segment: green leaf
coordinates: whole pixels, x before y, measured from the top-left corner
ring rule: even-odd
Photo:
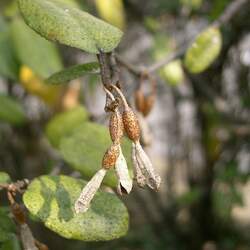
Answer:
[[[123,33],[117,28],[87,13],[63,3],[58,0],[19,0],[19,6],[26,23],[33,29],[47,39],[53,41],[57,41],[63,44],[78,48],[94,54],[100,53],[98,49],[101,49],[105,52],[110,52],[117,46],[121,39]]]
[[[186,52],[184,60],[184,63],[187,69],[192,73],[199,73],[203,71],[209,67],[215,60],[218,56],[221,50],[222,44],[222,37],[219,29],[214,27],[209,27],[197,36],[194,42],[189,48]]]
[[[52,84],[56,84],[69,82],[69,81],[80,77],[86,74],[96,74],[100,72],[99,69],[99,64],[95,62],[90,62],[92,63],[89,63],[78,65],[73,66],[56,73],[52,75],[47,79],[46,78],[46,83]]]
[[[2,184],[9,183],[11,180],[10,176],[8,174],[4,172],[1,172],[0,170],[0,184]]]
[[[0,242],[2,242],[6,241],[12,237],[10,236],[14,233],[15,233],[16,228],[14,223],[9,216],[10,211],[9,210],[8,208],[4,207],[0,207]]]
[[[26,120],[25,114],[23,109],[20,103],[19,103],[12,98],[8,96],[1,94],[0,95],[0,104],[1,102],[0,109],[0,121],[4,121],[10,123],[14,125],[22,125]]]
[[[0,248],[0,250],[21,250],[21,247],[18,239],[16,235],[15,234],[11,234],[8,240],[3,243]]]
[[[96,241],[111,240],[125,235],[128,229],[128,213],[126,208],[123,203],[119,200],[115,194],[103,192],[97,192],[88,211],[84,213],[76,214],[74,210],[74,204],[86,182],[62,175],[60,176],[42,176],[32,181],[23,197],[24,204],[32,215],[38,217],[49,229],[66,238],[87,241]]]
[[[23,21],[19,19],[15,19],[11,25],[12,36],[15,50],[21,63],[27,66],[33,70],[37,75],[43,78],[47,78],[52,74],[62,69],[63,68],[61,59],[59,55],[58,51],[55,45],[43,38],[37,34],[26,25]]]
[[[88,118],[88,114],[86,110],[83,106],[79,106],[75,108],[65,112],[59,114],[52,118],[46,127],[46,134],[51,144],[55,147],[59,147],[60,142],[62,138],[71,134],[75,129],[77,127],[84,123]]]
[[[181,62],[179,59],[171,62],[164,66],[162,70],[161,69],[161,74],[164,79],[166,79],[167,82],[172,85],[175,86],[183,82],[184,80],[184,74]]]
[[[18,78],[18,70],[19,66],[16,58],[13,51],[12,40],[11,42],[9,27],[0,16],[0,75],[15,80]]]
[[[107,149],[111,144],[108,128],[98,124],[89,122],[85,122],[74,131],[70,136],[62,138],[59,149],[65,161],[69,163],[69,165],[80,172],[86,177],[90,178],[101,168],[102,160],[104,154]],[[108,185],[112,187],[116,187],[117,183],[117,179],[114,168],[109,171],[104,179],[104,184]],[[129,166],[131,166],[130,160],[131,156],[131,144],[127,139],[123,141],[123,152],[125,156]]]

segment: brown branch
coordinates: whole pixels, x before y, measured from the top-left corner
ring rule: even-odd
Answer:
[[[235,0],[230,4],[228,5],[224,11],[217,20],[214,21],[213,25],[219,27],[223,25],[224,25],[230,21],[233,16],[237,14],[242,7],[248,2],[249,3],[250,1],[248,0]]]
[[[155,72],[162,67],[174,60],[182,56],[185,52],[190,42],[196,37],[198,33],[194,35],[194,36],[187,44],[182,46],[178,49],[172,53],[168,55],[159,61],[154,63],[150,66],[135,66],[132,64],[123,59],[121,56],[117,55],[116,56],[117,61],[124,67],[129,71],[136,76],[139,76],[145,72],[149,73],[153,73]],[[216,20],[210,25],[214,26],[219,27],[226,24],[227,23],[231,20],[233,16],[237,14],[242,7],[248,2],[250,2],[250,0],[234,0],[233,2],[228,5],[224,11],[217,20]]]

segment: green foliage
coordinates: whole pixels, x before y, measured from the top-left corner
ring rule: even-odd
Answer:
[[[34,179],[23,196],[24,203],[32,215],[37,217],[51,230],[66,238],[87,241],[111,240],[125,235],[128,229],[128,213],[126,208],[120,200],[113,194],[99,191],[94,198],[88,211],[84,213],[76,214],[73,208],[76,200],[79,196],[82,188],[86,183],[86,182],[78,180],[65,176],[41,176],[41,177]]]
[[[63,44],[78,48],[86,51],[90,53],[98,53],[101,48],[104,52],[108,52],[114,49],[120,41],[123,33],[117,28],[102,21],[87,13],[63,3],[58,0],[19,0],[19,6],[25,20],[28,25],[37,32],[47,39],[53,41],[57,41]]]
[[[0,104],[1,102],[0,109],[0,121],[8,122],[9,123],[15,125],[21,125],[26,122],[26,117],[23,109],[20,103],[13,99],[12,97],[1,94],[0,95]]]
[[[100,72],[99,69],[99,64],[96,62],[93,62],[89,63],[78,65],[73,66],[56,73],[52,75],[47,79],[46,78],[46,83],[51,84],[65,83],[70,81],[71,80],[78,78],[86,74],[96,74]]]
[[[0,76],[3,76],[14,80],[18,78],[18,66],[17,60],[14,53],[8,25],[5,22],[1,16],[0,17]]]
[[[111,143],[108,131],[106,127],[93,123],[89,122],[85,122],[80,126],[68,137],[64,137],[61,142],[60,147],[60,151],[65,161],[69,163],[71,167],[72,167],[80,172],[85,176],[90,178],[101,168],[102,164],[102,159],[105,152]],[[116,187],[117,183],[117,179],[114,170],[109,170],[104,180],[104,184],[108,185],[112,187]],[[127,160],[131,159],[130,158],[131,147],[130,144],[131,144],[128,140],[124,140],[123,147],[123,152]]]
[[[21,250],[21,247],[17,237],[15,234],[10,234],[9,239],[2,243],[2,245],[0,245],[0,250]]]
[[[10,219],[9,215],[9,211],[8,209],[4,207],[0,207],[0,243],[6,242],[7,241],[11,238],[12,238],[13,233],[15,233],[15,226],[14,222]]]
[[[185,55],[184,62],[187,69],[192,73],[199,73],[207,69],[215,60],[218,56],[221,50],[222,43],[222,39],[221,35],[220,30],[214,27],[209,27],[198,35],[192,45],[190,46]]]
[[[66,136],[68,136],[74,132],[75,128],[79,126],[84,123],[88,119],[88,115],[87,112],[83,106],[80,106],[75,108],[57,115],[47,124],[46,129],[46,134],[50,142],[54,147],[58,148],[60,144],[61,139]]]
[[[164,79],[170,84],[175,86],[184,81],[184,74],[181,62],[180,60],[175,60],[175,61],[168,63],[170,64],[165,65],[161,71],[161,74]]]
[[[7,173],[3,172],[0,171],[0,184],[10,183],[9,182],[11,181],[10,177]]]
[[[199,200],[201,198],[202,194],[201,190],[198,188],[195,187],[193,188],[187,192],[181,195],[177,200],[180,205],[184,206],[188,206],[193,204]]]
[[[27,66],[33,70],[38,76],[45,78],[49,77],[52,74],[62,69],[62,62],[56,47],[55,45],[41,37],[28,27],[23,21],[19,19],[15,19],[11,25],[12,35],[15,51],[21,63]]]

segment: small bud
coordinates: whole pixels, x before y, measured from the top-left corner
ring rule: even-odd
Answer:
[[[88,210],[90,203],[93,198],[95,194],[99,188],[105,175],[107,170],[106,170],[102,168],[102,169],[99,170],[85,186],[82,191],[79,197],[75,203],[75,209],[76,213],[86,212]]]
[[[115,166],[115,164],[119,155],[119,146],[118,144],[114,144],[109,147],[109,148],[105,153],[103,157],[102,163],[102,167],[107,170],[113,168],[111,167]]]
[[[113,142],[116,143],[120,143],[120,141],[123,135],[123,124],[121,115],[118,109],[116,109],[111,115],[109,125],[110,136]]]
[[[136,116],[132,109],[128,107],[129,108],[125,109],[122,115],[123,122],[124,128],[129,138],[130,139],[135,142],[135,141],[139,141],[140,137],[140,129],[137,117]]]
[[[132,188],[132,180],[129,174],[127,164],[122,152],[121,147],[120,148],[120,153],[115,165],[115,168],[118,179],[119,182],[117,187],[117,191],[120,195],[124,194],[128,194],[131,192]]]

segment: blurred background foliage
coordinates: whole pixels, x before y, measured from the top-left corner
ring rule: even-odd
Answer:
[[[65,239],[29,218],[29,224],[35,237],[53,249],[89,249],[146,250],[159,249],[250,250],[250,200],[249,196],[250,184],[249,180],[250,166],[250,26],[250,7],[249,2],[218,30],[208,26],[218,19],[233,1],[229,0],[158,0],[154,1],[136,0],[59,0],[95,15],[124,31],[123,39],[116,52],[136,67],[142,65],[151,65],[185,46],[185,53],[157,70],[157,98],[154,108],[148,117],[142,120],[148,129],[146,133],[152,140],[146,147],[163,179],[161,190],[157,194],[135,187],[131,195],[121,198],[128,208],[130,227],[126,236],[112,241],[86,243],[79,241]],[[103,125],[107,125],[108,117],[103,110],[105,98],[98,75],[93,74],[71,81],[66,85],[49,85],[44,82],[50,75],[73,65],[96,61],[95,56],[75,49],[47,41],[32,30],[24,23],[15,0],[0,0],[0,171],[0,184],[27,178],[31,180],[41,175],[57,175],[62,174],[89,179],[100,165],[102,152],[108,143],[108,131]],[[11,217],[6,196],[1,191],[0,222],[0,250],[21,249],[17,228]],[[121,66],[120,73],[123,87],[133,106],[133,92],[138,88],[139,78]],[[117,184],[112,173],[106,177],[104,190],[109,190]],[[199,38],[187,51],[187,47],[198,33]],[[129,145],[125,140],[124,145],[125,151],[129,152]]]

